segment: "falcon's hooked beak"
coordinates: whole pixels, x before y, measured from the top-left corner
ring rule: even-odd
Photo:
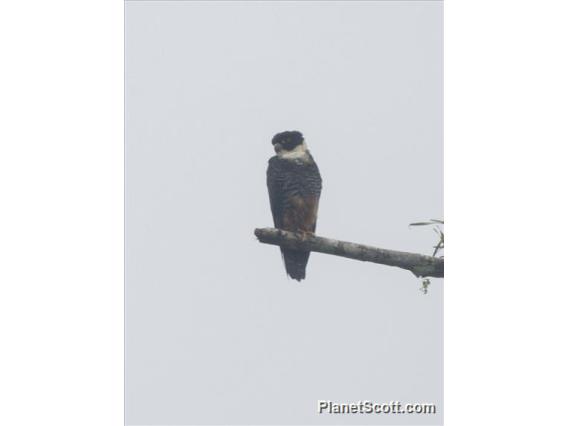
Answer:
[[[275,145],[274,143],[274,149],[276,153],[278,153],[282,151],[283,149],[282,145],[280,143],[276,143]]]

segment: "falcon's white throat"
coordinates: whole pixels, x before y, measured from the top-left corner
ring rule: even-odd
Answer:
[[[306,142],[305,144],[305,141],[293,149],[288,151],[282,150],[277,154],[279,158],[286,159],[302,159],[307,158],[307,151],[308,153]]]

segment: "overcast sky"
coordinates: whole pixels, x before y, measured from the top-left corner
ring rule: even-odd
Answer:
[[[433,279],[427,296],[419,292],[420,281],[407,271],[315,253],[310,258],[305,282],[287,280],[278,248],[257,243],[252,233],[255,227],[272,226],[265,176],[273,134],[285,130],[301,130],[322,174],[323,184],[317,234],[387,248],[430,254],[437,237],[431,229],[408,228],[410,222],[443,217],[442,72],[442,3],[433,1],[359,2],[126,2],[126,419],[128,424],[440,424],[442,416],[317,415],[317,400],[430,402],[442,409],[442,280]]]

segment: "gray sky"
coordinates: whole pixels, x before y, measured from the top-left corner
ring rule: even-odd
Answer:
[[[256,243],[252,229],[272,225],[265,179],[267,160],[273,153],[270,139],[282,130],[302,130],[323,177],[318,234],[388,248],[429,254],[437,238],[430,229],[409,229],[409,222],[442,217],[442,3],[425,1],[399,2],[131,2],[126,2],[126,419],[128,424],[439,424],[442,416],[317,415],[316,400],[430,402],[442,409],[442,280],[433,279],[427,296],[419,292],[420,282],[407,271],[314,253],[309,260],[306,282],[287,280],[278,248]]]

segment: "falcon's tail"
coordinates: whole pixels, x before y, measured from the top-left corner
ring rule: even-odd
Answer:
[[[284,261],[287,274],[293,279],[300,281],[305,278],[306,272],[306,268],[309,258],[310,252],[298,251],[286,249],[281,250]]]

